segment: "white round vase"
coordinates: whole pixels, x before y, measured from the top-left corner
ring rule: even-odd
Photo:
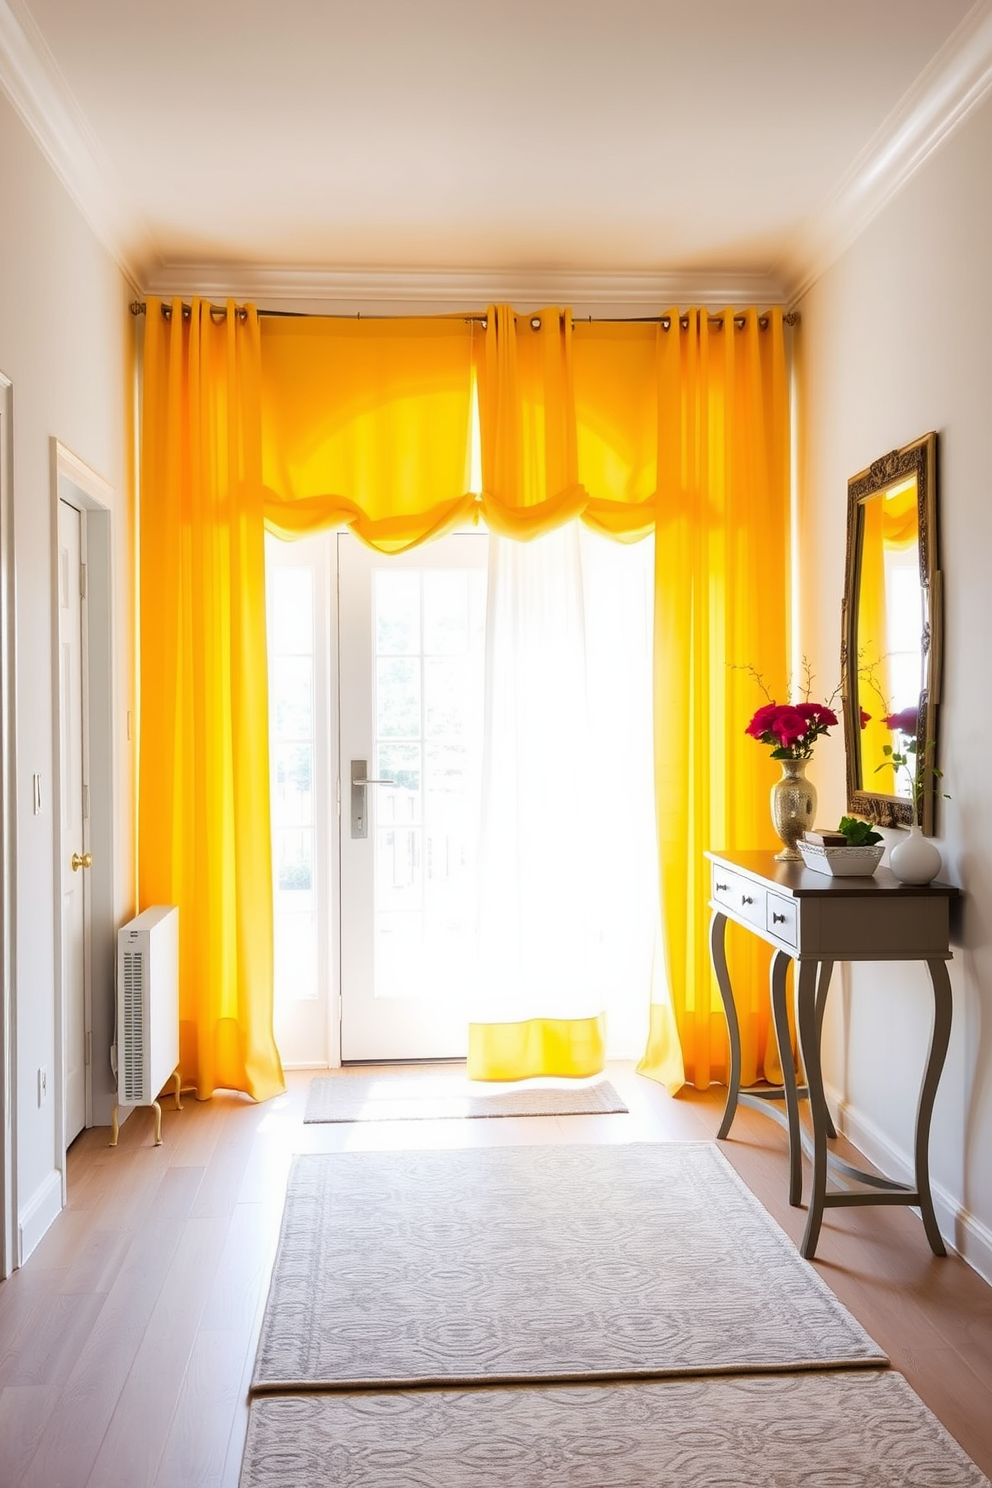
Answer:
[[[906,834],[892,847],[889,858],[889,865],[896,878],[907,884],[926,884],[931,882],[940,870],[942,861],[940,852],[932,842],[924,836],[919,825],[914,823]]]

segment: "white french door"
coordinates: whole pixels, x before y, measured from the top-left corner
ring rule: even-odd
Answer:
[[[487,535],[457,534],[402,555],[380,556],[346,533],[338,536],[340,944],[341,1056],[346,1061],[463,1057],[467,1050],[467,998],[474,941],[474,907],[483,728]]]
[[[488,535],[456,534],[403,555],[379,555],[347,533],[267,546],[276,962],[276,1039],[287,1067],[465,1056],[470,1012],[478,1020],[478,850],[484,733]],[[576,854],[597,865],[600,885],[588,928],[597,961],[608,968],[602,1004],[609,1013],[611,1053],[627,1056],[643,1047],[658,916],[651,738],[651,549],[603,543],[583,555],[581,693],[592,729],[563,825],[550,824],[542,797],[541,848],[566,853],[566,864],[548,872],[563,884]],[[531,691],[546,705],[537,628],[505,601],[499,665],[524,688],[526,711],[518,719],[492,689],[491,750],[496,739],[504,774],[534,789],[533,768],[553,747]],[[560,919],[552,924],[550,946],[529,949],[525,966],[498,976],[502,994],[495,1022],[514,1015],[502,995],[529,978],[543,985],[539,963],[563,933]],[[568,732],[564,701],[549,768],[564,768],[580,745]],[[521,933],[518,877],[506,873],[506,939]],[[518,825],[532,871],[536,817],[525,805]],[[616,760],[623,761],[624,811],[615,813]],[[492,860],[494,796],[489,785],[489,853]],[[501,915],[503,900],[489,893],[484,904]],[[573,850],[575,816],[579,818],[581,846]],[[565,670],[563,642],[552,665]]]

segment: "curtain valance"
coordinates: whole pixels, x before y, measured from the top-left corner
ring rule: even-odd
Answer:
[[[470,489],[470,451],[475,360],[483,329],[467,318],[360,320],[262,317],[261,324],[261,431],[266,527],[286,539],[329,528],[349,527],[365,542],[383,551],[400,551],[472,520],[477,501]]]
[[[292,538],[326,528],[349,527],[364,541],[383,551],[399,551],[481,519],[492,531],[526,541],[575,518],[614,537],[633,540],[653,530],[656,497],[659,370],[664,338],[686,337],[686,314],[670,316],[670,331],[658,324],[572,323],[570,311],[553,306],[528,315],[495,305],[484,316],[370,320],[327,317],[260,319],[263,476],[266,527],[280,537]]]

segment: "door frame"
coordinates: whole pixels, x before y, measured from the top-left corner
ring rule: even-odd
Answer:
[[[113,719],[112,487],[54,437],[51,442],[52,537],[53,741],[52,816],[56,867],[76,845],[62,842],[61,755],[64,724],[59,676],[59,501],[64,501],[81,512],[81,554],[88,575],[82,605],[83,757],[87,763],[89,844],[94,863],[88,874],[89,906],[84,952],[84,1021],[87,1040],[85,1127],[109,1122],[110,1095],[93,1090],[94,1054],[105,1047],[108,1053],[113,1039],[116,927],[114,892],[115,803],[114,799],[115,751]],[[55,1025],[55,1042],[53,1074],[56,1142],[55,1165],[62,1175],[62,1203],[66,1202],[66,1155],[64,1093],[65,1071],[61,868],[55,874],[53,901]],[[104,988],[106,997],[94,998],[94,988]]]
[[[2,1116],[2,1138],[0,1142],[0,1280],[9,1276],[17,1262],[16,1103],[16,1024],[13,992],[15,973],[16,824],[15,820],[14,633],[14,576],[12,479],[13,475],[12,406],[12,383],[0,372],[0,1112]]]

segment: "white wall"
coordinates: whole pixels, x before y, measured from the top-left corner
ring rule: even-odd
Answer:
[[[945,860],[941,877],[962,887],[965,895],[954,940],[954,1034],[935,1113],[931,1166],[943,1232],[992,1279],[992,767],[988,758],[992,729],[992,498],[992,104],[986,104],[932,159],[803,300],[796,346],[801,408],[800,474],[801,644],[830,686],[838,674],[848,478],[883,454],[935,428],[939,436],[940,557],[945,589],[945,667],[940,722],[940,760],[951,799],[938,806],[938,844]],[[825,1044],[828,1081],[846,1104],[846,1125],[863,1150],[908,1167],[919,1071],[925,1056],[932,1006],[924,968],[851,968],[834,1002]],[[837,820],[844,805],[843,741],[839,736],[817,751],[815,770],[823,821]]]
[[[3,206],[0,228],[0,369],[13,383],[13,502],[16,632],[15,726],[16,860],[16,1176],[19,1220],[29,1249],[59,1206],[61,1162],[50,1073],[55,1069],[56,996],[53,943],[57,877],[54,859],[53,778],[57,762],[54,739],[52,552],[54,544],[52,438],[56,438],[111,486],[115,607],[118,621],[115,651],[115,755],[117,811],[114,892],[119,921],[133,912],[132,762],[125,715],[133,706],[130,451],[130,292],[124,277],[94,236],[4,98],[0,94],[0,178]],[[39,1108],[36,1085],[39,1066],[49,1070],[49,1099]],[[43,811],[33,813],[32,774],[41,775]]]

